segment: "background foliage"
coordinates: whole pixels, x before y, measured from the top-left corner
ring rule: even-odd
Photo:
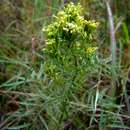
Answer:
[[[97,32],[93,41],[99,47],[98,51],[99,63],[94,65],[96,69],[92,69],[86,78],[83,87],[77,91],[75,87],[72,92],[66,93],[66,88],[60,88],[56,89],[48,87],[48,82],[44,74],[44,65],[45,58],[43,54],[43,49],[45,45],[45,33],[42,32],[42,28],[49,24],[53,19],[52,15],[56,13],[63,8],[68,1],[66,0],[1,0],[0,3],[0,129],[3,130],[47,130],[80,130],[109,130],[114,129],[125,130],[130,129],[130,103],[129,99],[130,93],[128,69],[130,64],[130,24],[129,26],[130,18],[130,4],[129,0],[110,0],[110,6],[113,13],[117,50],[117,56],[116,67],[113,67],[111,63],[110,48],[111,50],[110,42],[109,23],[105,1],[101,0],[81,0],[79,1],[73,0],[73,2],[80,2],[84,8],[85,18],[88,20],[94,20],[100,22]],[[70,94],[72,98],[67,98]]]

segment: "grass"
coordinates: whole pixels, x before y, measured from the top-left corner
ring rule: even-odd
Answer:
[[[127,22],[124,20],[116,33],[118,48],[116,67],[114,69],[111,65],[111,58],[109,54],[109,40],[107,16],[105,12],[105,3],[91,0],[89,4],[85,4],[89,6],[89,13],[85,14],[91,19],[95,18],[95,20],[101,22],[98,32],[98,36],[96,40],[99,44],[99,62],[86,78],[85,86],[77,91],[76,89],[71,90],[68,88],[51,87],[51,82],[48,83],[44,74],[44,68],[43,64],[45,59],[42,50],[45,43],[45,38],[42,32],[42,27],[50,22],[52,14],[54,14],[64,5],[63,1],[35,0],[26,0],[17,2],[13,1],[4,1],[0,3],[0,16],[1,14],[0,22],[2,22],[0,34],[0,130],[68,130],[70,129],[75,130],[110,130],[114,129],[125,130],[130,129],[130,117],[129,113],[130,109],[129,96],[127,92],[126,85],[128,78],[128,68],[130,64],[129,60],[130,58],[128,52],[130,51],[129,46],[129,31]],[[114,20],[121,14],[124,19],[126,18],[126,14],[123,15],[119,9],[121,2],[116,1],[117,7],[113,7],[119,10],[114,12]],[[115,93],[112,97],[113,87],[116,89]],[[113,79],[113,70],[116,77]],[[129,8],[128,6],[126,9],[126,13]],[[34,49],[32,44],[36,44],[35,45]],[[33,38],[35,38],[34,43],[33,42]],[[100,13],[95,13],[96,11]],[[114,84],[112,84],[113,80]]]

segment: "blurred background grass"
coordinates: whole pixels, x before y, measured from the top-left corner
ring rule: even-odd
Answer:
[[[62,9],[69,0],[0,0],[0,129],[3,130],[43,130],[61,130],[59,129],[68,130],[70,129],[75,130],[97,130],[122,129],[124,130],[129,129],[130,119],[130,106],[129,95],[125,88],[130,89],[130,87],[125,85],[128,79],[128,69],[130,65],[130,0],[111,0],[110,4],[112,11],[116,30],[115,33],[117,45],[117,50],[116,77],[116,92],[113,98],[111,95],[112,88],[111,84],[113,81],[113,71],[110,65],[111,60],[110,55],[110,37],[107,10],[104,0],[73,0],[73,2],[79,2],[83,5],[86,19],[94,19],[100,23],[95,41],[98,43],[99,49],[99,56],[101,60],[101,64],[96,66],[100,69],[98,73],[94,70],[86,80],[87,88],[73,96],[75,100],[69,101],[69,105],[64,104],[66,107],[59,110],[58,105],[60,101],[56,94],[58,93],[52,89],[44,88],[44,72],[43,64],[45,59],[42,53],[42,49],[45,43],[45,38],[41,28],[51,22],[53,16],[58,10]],[[64,115],[66,118],[60,121],[58,114]],[[95,101],[99,110],[94,111]],[[98,92],[97,85],[100,90]],[[59,90],[60,93],[63,90]],[[69,111],[65,111],[69,109]]]

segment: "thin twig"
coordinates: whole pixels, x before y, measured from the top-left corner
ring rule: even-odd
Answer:
[[[115,32],[114,26],[113,17],[109,2],[107,1],[109,0],[105,0],[105,1],[107,8],[108,17],[110,28],[109,27],[110,31],[110,35],[111,47],[111,51],[112,61],[112,65],[115,65],[116,63],[116,45]]]
[[[35,52],[36,54],[36,49],[35,51],[36,47],[36,38],[34,36],[31,40],[32,48],[32,62],[34,63],[36,59]]]
[[[115,28],[114,33],[116,33],[119,28],[122,24],[123,20],[123,18],[120,18],[118,23],[117,24]]]
[[[0,90],[0,94],[14,94],[24,96],[26,96],[33,97],[38,95],[31,93],[27,93],[15,91],[2,90]]]

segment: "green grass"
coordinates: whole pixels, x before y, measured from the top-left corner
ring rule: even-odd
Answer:
[[[1,16],[0,21],[4,21],[0,27],[1,28],[0,33],[0,130],[22,130],[23,127],[26,130],[64,130],[72,126],[74,130],[105,130],[118,129],[123,130],[130,129],[129,105],[128,96],[126,92],[126,86],[128,68],[130,64],[129,61],[130,57],[125,50],[128,49],[129,37],[128,25],[124,20],[123,23],[116,33],[117,42],[119,50],[116,66],[113,71],[111,64],[111,59],[109,55],[109,35],[107,32],[108,27],[107,17],[105,14],[104,3],[97,1],[91,0],[89,6],[89,19],[94,19],[101,23],[98,32],[96,40],[99,44],[99,50],[98,54],[99,58],[99,63],[91,70],[90,74],[86,77],[84,87],[77,92],[76,87],[72,90],[68,88],[55,87],[51,87],[51,82],[48,83],[47,78],[44,74],[44,66],[43,66],[45,58],[42,51],[45,44],[45,38],[41,28],[51,22],[52,16],[54,14],[64,6],[63,1],[59,2],[54,0],[49,3],[45,0],[23,0],[20,5],[16,2],[10,1],[4,1],[4,5],[0,3],[0,12]],[[123,15],[121,10],[119,10],[120,1],[116,1],[118,12],[114,13],[115,18],[121,14],[125,20],[126,14]],[[32,51],[32,40],[33,36],[36,40],[35,55]],[[115,94],[112,96],[113,87],[116,88]],[[115,77],[113,80],[113,72]],[[125,105],[125,99],[127,102]],[[95,13],[96,11],[100,13]],[[33,54],[35,58],[33,59]]]

